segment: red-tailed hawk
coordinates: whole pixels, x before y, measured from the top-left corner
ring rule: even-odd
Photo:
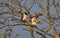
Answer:
[[[37,25],[35,24],[39,22],[34,18],[36,17],[30,17],[30,21],[32,25]]]
[[[28,14],[26,13],[28,12],[25,12],[21,14],[21,18],[22,22],[25,22]]]

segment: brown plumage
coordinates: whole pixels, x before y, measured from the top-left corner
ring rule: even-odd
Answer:
[[[32,25],[36,25],[37,21],[38,22],[35,18],[36,17],[30,17],[30,20],[28,21],[30,21]]]
[[[22,22],[25,22],[28,14],[25,12],[23,13],[21,13],[21,18]]]

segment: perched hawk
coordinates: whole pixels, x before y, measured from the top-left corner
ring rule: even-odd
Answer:
[[[39,22],[34,18],[36,17],[30,17],[30,21],[32,25],[37,25],[35,24]]]
[[[22,22],[25,22],[28,14],[26,13],[28,12],[24,12],[23,14],[22,12],[21,18]]]

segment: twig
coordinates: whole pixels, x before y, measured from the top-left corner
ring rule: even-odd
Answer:
[[[48,20],[50,24],[49,24],[51,29],[52,29],[56,37],[57,36],[58,37],[55,26],[54,25],[52,21],[51,22],[51,17],[49,13],[49,0],[46,0],[46,12]]]
[[[31,38],[34,38],[33,29],[32,31],[33,27],[30,26],[30,32]],[[32,29],[31,30],[31,28],[32,28]]]

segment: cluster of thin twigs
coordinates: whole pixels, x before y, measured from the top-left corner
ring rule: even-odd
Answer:
[[[56,30],[56,21],[57,23],[60,23],[58,20],[60,20],[60,16],[58,15],[59,14],[59,11],[60,9],[57,9],[60,8],[60,5],[59,2],[56,3],[56,0],[54,0],[50,2],[50,0],[32,0],[29,7],[28,7],[26,5],[29,0],[25,0],[24,4],[21,4],[23,1],[22,0],[10,0],[10,4],[9,1],[6,3],[5,2],[0,2],[0,7],[2,8],[1,10],[3,9],[6,8],[6,9],[9,9],[10,10],[5,12],[4,11],[0,12],[0,19],[3,19],[3,21],[0,21],[0,29],[3,29],[4,27],[5,30],[4,33],[0,36],[0,38],[7,38],[7,36],[9,36],[9,38],[11,38],[11,36],[13,32],[12,32],[12,28],[16,26],[25,26],[28,27],[28,29],[25,28],[22,29],[30,32],[31,38],[35,38],[33,32],[34,32],[40,35],[40,38],[47,38],[46,34],[47,35],[53,38],[60,38],[60,32]],[[39,8],[41,8],[41,15],[40,12],[38,13],[33,14],[30,12],[33,7],[34,4],[37,4],[39,6]],[[44,29],[37,26],[38,23],[37,23],[39,21],[40,22],[40,20],[48,24],[48,28],[46,28]],[[55,7],[55,13],[53,14],[50,13],[50,8],[53,5]],[[26,15],[24,14],[25,12],[23,12],[23,7],[26,10],[27,16],[28,18],[23,18],[26,17]],[[14,22],[18,22],[16,24],[9,24],[9,21],[14,21]],[[42,4],[43,2],[42,1],[45,1],[46,2],[46,8],[44,8],[43,4]],[[50,30],[53,31],[53,34],[49,33]],[[4,16],[6,13],[7,15],[11,15],[6,17],[6,16]],[[19,18],[15,18],[15,16],[19,17]],[[32,17],[34,18],[34,21],[32,20]],[[40,26],[41,23],[39,23],[39,26]],[[14,37],[17,38],[17,35]],[[46,19],[44,18],[43,17],[46,17]],[[37,19],[40,19],[37,21]],[[6,22],[8,23],[6,24]],[[45,29],[47,29],[46,31]],[[58,16],[58,17],[55,17]],[[5,7],[3,8],[3,7]],[[47,14],[45,15],[45,14]],[[26,19],[24,20],[24,19]],[[3,25],[1,26],[1,25]],[[58,26],[60,26],[58,25]],[[34,10],[33,10],[34,11]],[[22,12],[23,12],[23,13]],[[43,17],[42,17],[43,16]],[[31,18],[31,19],[30,18]]]

